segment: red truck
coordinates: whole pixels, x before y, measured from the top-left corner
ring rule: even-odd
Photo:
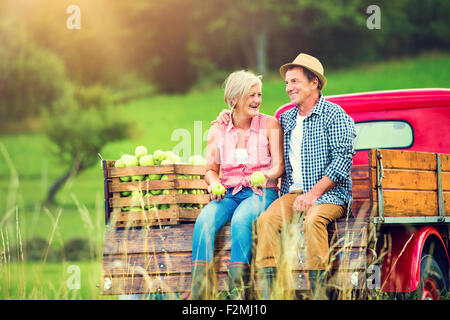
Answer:
[[[344,287],[362,291],[372,288],[400,298],[434,299],[448,297],[450,279],[450,89],[418,89],[338,95],[326,97],[329,101],[339,104],[355,121],[358,136],[355,145],[356,152],[352,169],[352,176],[354,200],[352,204],[354,219],[342,219],[329,226],[330,244],[333,248],[332,273],[335,278],[334,286],[340,288]],[[119,183],[119,177],[133,174],[133,168],[113,168],[112,162],[104,161],[106,235],[103,255],[102,294],[165,293],[185,293],[169,297],[188,296],[190,285],[192,233],[196,212],[189,212],[189,219],[176,221],[172,219],[170,225],[125,230],[112,223],[116,211],[123,221],[132,218],[119,210],[127,202],[118,196],[121,191],[142,188],[138,182]],[[218,289],[222,288],[222,279],[226,278],[226,263],[229,259],[230,239],[229,226],[225,226],[216,237],[216,250]],[[303,250],[299,244],[298,259],[292,268],[290,286],[294,291],[308,290],[307,271],[303,267]],[[192,174],[203,176],[200,168],[184,168],[161,168],[173,176],[173,180],[154,184],[158,188],[176,188],[181,185],[176,180],[177,170],[193,170]],[[295,106],[287,104],[277,110],[274,117]],[[206,195],[196,195],[198,201],[205,203],[209,200]],[[197,180],[192,188],[205,188],[204,182]],[[350,257],[344,267],[343,257],[346,253]],[[297,225],[293,225],[295,234],[300,233]],[[150,213],[143,211],[147,222]],[[182,214],[178,211],[174,217],[180,218]],[[146,174],[141,167],[136,172]],[[190,187],[182,180],[184,189]]]

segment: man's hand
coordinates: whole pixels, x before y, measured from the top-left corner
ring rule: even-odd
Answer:
[[[231,111],[227,109],[225,109],[221,111],[221,112],[218,116],[216,120],[217,121],[221,124],[228,124],[231,118]]]
[[[299,195],[295,200],[293,204],[293,208],[295,212],[303,212],[308,210],[314,203],[319,197],[312,194],[313,193],[308,192],[307,193]]]

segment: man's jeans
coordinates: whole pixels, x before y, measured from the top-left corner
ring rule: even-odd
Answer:
[[[252,230],[253,224],[260,214],[267,209],[272,202],[279,197],[276,190],[270,188],[262,189],[264,195],[260,196],[255,194],[251,188],[246,187],[236,194],[232,195],[232,188],[228,188],[225,198],[219,202],[215,200],[206,205],[197,218],[195,225],[193,237],[192,256],[193,263],[209,262],[213,261],[214,253],[215,234],[231,219],[231,240],[232,238],[230,268],[234,262],[249,264],[251,260],[252,244]]]

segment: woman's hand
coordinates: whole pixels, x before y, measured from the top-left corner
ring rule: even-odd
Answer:
[[[210,198],[212,201],[215,200],[219,202],[223,199],[225,198],[226,192],[220,195],[214,194],[212,193],[212,189],[216,183],[213,183],[208,186],[207,190],[210,195]],[[219,181],[218,183],[220,183]]]
[[[263,184],[259,184],[258,186],[254,186],[254,185],[250,183],[250,187],[253,191],[254,192],[256,193],[259,189],[264,188],[266,188],[267,182],[268,184],[269,177],[267,173],[263,171],[261,171],[264,175],[265,176],[265,180]]]

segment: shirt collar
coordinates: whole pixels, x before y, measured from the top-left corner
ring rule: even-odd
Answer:
[[[314,113],[319,115],[322,114],[325,106],[325,101],[326,101],[324,97],[320,94],[319,98],[316,104],[308,116],[308,117],[312,114]]]
[[[255,116],[251,119],[251,121],[250,130],[256,132],[260,131],[259,130],[258,122],[259,114]],[[233,129],[236,129],[234,125],[233,126],[233,122],[230,118],[230,120],[227,125],[226,129],[226,133],[227,132]]]
[[[325,105],[326,100],[325,100],[324,96],[320,94],[317,102],[307,117],[314,113],[319,115],[323,113]],[[296,120],[298,112],[298,106],[296,106],[296,107],[289,110],[286,112],[290,112],[287,115],[289,119]]]

